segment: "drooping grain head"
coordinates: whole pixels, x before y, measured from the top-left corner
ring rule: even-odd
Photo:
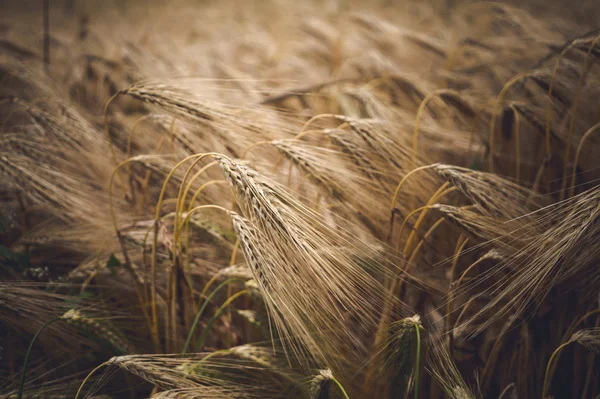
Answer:
[[[326,370],[321,370],[315,375],[311,381],[310,386],[310,399],[330,399],[330,391],[333,375],[330,369],[324,369]]]
[[[262,295],[283,339],[299,340],[303,342],[305,354],[298,358],[332,356],[337,344],[359,344],[351,332],[341,327],[343,323],[342,308],[356,316],[366,328],[373,328],[376,322],[372,317],[378,312],[377,307],[381,305],[382,286],[358,265],[356,260],[346,248],[351,238],[330,229],[309,209],[298,203],[286,191],[247,168],[225,160],[221,160],[223,169],[230,180],[239,202],[247,218],[232,214],[233,226]],[[365,301],[367,297],[376,302]],[[363,259],[367,265],[370,259]]]
[[[600,353],[600,328],[589,328],[580,330],[574,333],[570,339],[570,341],[578,343],[583,346],[587,349],[596,353]]]
[[[237,346],[230,349],[231,353],[243,359],[246,359],[251,361],[266,368],[275,368],[270,358],[268,351],[263,348],[258,347],[250,344],[245,345]]]
[[[71,309],[61,316],[68,323],[82,330],[95,335],[100,338],[110,343],[115,348],[122,353],[131,353],[132,351],[129,344],[122,338],[109,326],[101,320],[95,319],[88,317],[76,309]]]
[[[422,343],[417,344],[422,340],[422,336],[424,331],[419,315],[415,315],[391,323],[386,333],[387,339],[380,350],[383,351],[383,374],[385,377],[379,379],[379,384],[383,384],[386,388],[390,397],[400,398],[406,395],[412,383],[411,378],[415,372],[416,362],[416,357],[421,355],[421,351]]]

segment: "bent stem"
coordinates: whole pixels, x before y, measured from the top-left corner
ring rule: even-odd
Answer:
[[[495,140],[496,120],[499,113],[501,104],[504,97],[509,88],[521,80],[528,77],[533,73],[528,72],[516,76],[508,82],[507,82],[498,95],[494,107],[490,123],[489,149],[488,168],[488,172],[493,173],[494,171],[494,157],[495,146],[494,142]],[[549,146],[547,143],[547,154],[549,151]]]
[[[401,180],[395,189],[391,204],[391,211],[393,211],[397,200],[397,198],[401,188],[407,179],[413,174],[417,172],[425,169],[429,169],[439,165],[439,163],[434,163],[436,164],[427,165],[416,168],[407,173]]]
[[[565,347],[569,345],[572,341],[567,341],[558,347],[552,354],[549,360],[546,368],[544,381],[543,384],[543,388],[542,399],[545,399],[547,395],[548,386],[547,386],[550,382],[548,379],[549,374],[552,364],[553,361],[557,354]]]
[[[445,217],[440,217],[428,230],[423,236],[421,240],[420,240],[415,248],[411,253],[406,270],[413,264],[415,259],[423,245],[431,235],[432,235],[439,225],[445,221]]]
[[[408,257],[410,251],[414,240],[418,230],[428,214],[430,208],[425,208],[419,215],[413,227],[403,250],[404,257]],[[425,205],[426,207],[434,204],[440,200],[444,196],[459,189],[456,187],[446,188],[451,184],[448,182],[446,182],[435,192]]]
[[[41,332],[48,326],[54,322],[62,319],[62,317],[57,317],[57,318],[50,320],[40,327],[32,339],[26,353],[20,380],[19,390],[18,392],[17,399],[22,399],[28,363],[31,353],[34,344]]]
[[[441,89],[427,95],[422,101],[418,109],[415,120],[414,127],[412,142],[412,155],[413,167],[416,167],[417,163],[418,145],[418,140],[420,125],[420,121],[423,113],[429,101],[436,97],[449,91],[448,89]]]
[[[349,399],[349,397],[342,385],[336,378],[332,376],[331,379],[337,386],[344,397],[345,399]]]
[[[512,111],[515,119],[514,126],[514,133],[516,150],[515,183],[519,185],[520,175],[520,120],[520,116],[517,110],[514,106],[514,103],[509,106]]]
[[[191,262],[190,252],[189,237],[189,231],[191,216],[195,213],[201,210],[206,209],[216,209],[221,210],[229,214],[230,211],[222,207],[217,205],[209,204],[192,207],[196,199],[195,195],[191,203],[186,216],[183,222],[184,226],[185,247],[186,255],[186,266],[184,272],[189,285],[190,290],[192,290],[191,279],[189,275],[190,266]],[[206,183],[201,187],[197,193],[202,191],[201,190],[205,187],[211,184],[218,183],[227,183],[224,181],[213,181]],[[180,235],[175,237],[176,241],[180,240]]]
[[[333,114],[329,114],[325,113],[326,114],[319,114],[312,117],[304,124],[300,130],[299,134],[303,133],[313,122],[319,119],[325,118],[328,117],[334,118],[342,121],[346,121],[346,117],[342,115]]]
[[[214,323],[219,317],[234,300],[243,295],[250,293],[250,290],[243,290],[234,294],[225,301],[209,321],[203,331],[196,345],[197,350],[201,350],[203,348],[206,337],[211,328]]]
[[[400,248],[402,241],[402,234],[406,225],[409,221],[412,216],[427,209],[431,209],[435,208],[435,205],[426,205],[421,207],[420,207],[412,211],[405,217],[401,226],[399,234],[396,248],[396,252],[400,252]]]
[[[561,188],[560,200],[564,199],[565,189],[566,191],[567,180],[566,176],[568,167],[572,141],[575,125],[575,118],[578,105],[579,105],[581,92],[590,62],[590,55],[600,37],[599,35],[597,38],[593,40],[587,52],[583,66],[581,70],[573,104],[571,110],[571,114],[567,139],[567,145],[565,151],[563,167],[563,180]]]
[[[597,308],[591,311],[590,311],[571,324],[564,335],[562,341],[566,340],[573,335],[578,325],[582,323],[588,318],[597,314],[600,313],[600,308]],[[556,364],[557,364],[560,358],[560,352],[556,357],[556,361],[554,365],[550,369],[548,376],[549,379],[552,379],[554,373],[556,368]]]
[[[204,157],[211,156],[222,156],[221,154],[208,152],[210,153],[205,153],[192,155],[185,158],[176,164],[170,171],[165,180],[161,189],[156,207],[154,222],[154,231],[151,258],[151,299],[152,333],[155,340],[157,342],[158,334],[158,314],[156,298],[157,262],[158,230],[159,227],[160,213],[167,188],[172,177],[180,166],[190,160],[195,159],[192,167],[201,161]],[[189,168],[183,181],[182,186],[185,184],[188,174],[191,169]],[[177,217],[175,220],[174,230],[177,231]],[[176,247],[177,243],[175,242],[174,254],[176,251]],[[176,215],[178,214],[179,206],[176,209]],[[181,195],[182,188],[180,188],[180,193]],[[179,203],[180,196],[178,196],[178,201]]]
[[[75,396],[75,399],[79,399],[78,398],[85,384],[90,377],[99,369],[107,364],[107,362],[104,362],[92,370],[86,377],[82,382],[78,389],[78,390]]]
[[[572,197],[574,193],[575,187],[575,180],[577,172],[577,168],[580,156],[580,154],[584,144],[590,135],[594,132],[600,127],[600,123],[598,123],[592,127],[583,135],[577,148],[575,157],[572,169],[571,182],[569,196]]]
[[[204,311],[208,305],[210,301],[222,288],[226,286],[230,283],[236,281],[244,282],[244,280],[237,278],[232,278],[225,281],[218,286],[206,299],[196,316],[189,332],[182,351],[182,354],[186,354],[188,350],[191,341],[200,319]]]

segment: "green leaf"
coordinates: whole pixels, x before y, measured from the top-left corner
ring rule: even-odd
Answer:
[[[93,296],[94,295],[90,292],[86,291],[81,291],[79,295],[79,298],[86,299],[92,298]]]
[[[25,253],[16,252],[4,245],[0,245],[0,258],[4,258],[8,265],[20,269],[28,267],[30,265],[29,254]]]
[[[481,164],[479,160],[478,159],[474,159],[469,166],[469,168],[473,170],[478,171],[482,170]]]
[[[116,258],[114,254],[111,254],[110,258],[108,260],[106,265],[110,270],[113,275],[116,274],[118,268],[122,267],[122,263]]]

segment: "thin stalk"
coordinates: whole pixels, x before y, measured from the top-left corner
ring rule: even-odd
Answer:
[[[319,114],[312,117],[306,122],[300,130],[299,134],[303,133],[314,121],[327,117],[335,118],[344,121],[346,118],[342,115],[330,114],[324,113],[326,114]]]
[[[154,336],[158,337],[158,321],[156,297],[157,263],[158,229],[159,225],[160,213],[165,194],[170,180],[175,173],[177,169],[189,160],[195,159],[192,167],[205,157],[219,155],[218,153],[205,153],[201,154],[197,154],[186,157],[175,165],[167,176],[161,189],[156,207],[156,211],[154,221],[154,232],[151,257],[151,304],[152,326],[152,332]],[[177,218],[175,218],[174,230],[177,231]],[[175,254],[177,242],[175,241],[174,255]],[[182,184],[185,184],[185,177]],[[188,173],[186,171],[186,179]]]
[[[336,378],[332,376],[331,379],[337,386],[344,397],[345,399],[349,399],[349,397],[342,385]]]
[[[495,103],[494,108],[490,122],[489,150],[488,167],[488,172],[493,173],[494,171],[494,159],[493,159],[495,148],[494,139],[495,141],[496,119],[500,109],[501,103],[508,89],[521,80],[531,75],[531,71],[523,74],[518,75],[505,84],[498,96]],[[549,145],[547,145],[547,152],[549,152]]]
[[[231,257],[230,260],[230,266],[232,266],[235,264],[237,256],[237,254],[240,244],[240,240],[241,239],[237,238],[236,242],[232,251]]]
[[[34,344],[41,332],[48,326],[54,322],[62,319],[62,317],[57,317],[57,318],[50,320],[40,327],[32,339],[26,353],[20,380],[19,390],[18,392],[17,399],[22,399],[28,363],[31,353]]]
[[[183,223],[185,227],[184,228],[185,245],[186,257],[186,263],[184,271],[185,276],[189,286],[190,290],[193,290],[191,279],[189,273],[191,262],[189,239],[189,229],[191,217],[194,213],[200,210],[210,208],[214,209],[218,209],[229,213],[229,211],[221,206],[215,205],[210,204],[193,207],[195,202],[196,196],[194,196],[190,205],[186,216]],[[224,181],[211,181],[206,183],[199,188],[197,193],[201,192],[203,188],[211,184],[218,183],[227,183]],[[180,236],[175,238],[179,240]]]
[[[409,252],[412,246],[413,242],[418,230],[428,214],[430,208],[425,208],[420,214],[416,221],[412,230],[406,242],[403,252],[404,256],[408,258]],[[437,202],[443,197],[448,194],[457,190],[459,188],[455,187],[447,188],[450,184],[449,182],[445,182],[433,195],[428,201],[425,205],[426,207],[432,205]]]
[[[549,384],[548,378],[549,374],[552,364],[553,360],[558,353],[565,347],[569,345],[572,341],[567,341],[558,347],[552,354],[549,360],[546,368],[544,381],[543,384],[543,388],[542,399],[545,399],[547,395],[547,391],[548,389],[547,385]]]
[[[245,156],[246,158],[248,152],[253,148],[261,145],[272,144],[272,140],[263,140],[251,144],[247,147],[245,148],[241,154],[240,159],[245,159]]]
[[[421,116],[430,100],[441,94],[448,92],[448,89],[441,89],[427,95],[422,101],[417,112],[415,120],[414,127],[412,142],[412,155],[413,167],[417,167],[418,140]]]
[[[234,294],[227,299],[215,313],[209,321],[201,334],[201,335],[197,342],[196,346],[197,350],[201,350],[203,346],[207,336],[211,328],[214,323],[218,318],[234,300],[243,295],[250,293],[250,290],[243,290]]]
[[[416,330],[417,343],[417,347],[415,365],[415,378],[414,395],[414,399],[418,399],[419,378],[420,356],[420,345],[421,347],[420,338],[420,334],[419,327],[418,323],[415,323],[414,326]]]
[[[600,313],[600,307],[587,313],[570,325],[566,332],[563,336],[562,341],[565,341],[571,337],[578,325],[584,322],[587,318],[599,313]],[[556,368],[555,364],[551,369],[549,375],[548,373],[548,378],[552,378]],[[561,358],[557,355],[556,363]]]
[[[600,127],[600,123],[598,123],[592,127],[587,131],[583,135],[577,148],[575,157],[572,169],[571,182],[569,196],[572,197],[574,193],[575,187],[575,181],[577,172],[577,168],[582,148],[588,137]]]
[[[411,253],[406,270],[408,271],[408,269],[414,262],[419,251],[423,245],[431,235],[436,230],[439,225],[445,221],[445,217],[441,217],[435,222],[423,236],[415,248]]]
[[[407,179],[413,174],[421,170],[432,168],[440,164],[435,163],[437,164],[428,165],[419,167],[412,170],[405,175],[401,180],[397,186],[394,192],[393,198],[392,199],[390,212],[393,212],[397,199],[399,193],[401,188]]]
[[[75,399],[79,399],[78,398],[84,386],[87,381],[96,371],[108,363],[106,362],[104,362],[92,370],[86,377],[80,385],[76,394]]]
[[[583,86],[590,60],[590,55],[600,37],[600,36],[593,40],[589,47],[580,75],[571,112],[567,142],[564,158],[563,175],[563,180],[561,188],[560,200],[564,199],[567,182],[567,172],[571,148],[572,139],[574,131],[576,111],[579,104],[581,91]]]
[[[516,150],[515,183],[519,185],[520,175],[520,115],[512,103],[510,107],[514,115],[515,120],[514,133]]]
[[[232,278],[225,281],[218,286],[206,299],[196,316],[189,332],[183,348],[182,353],[183,354],[187,353],[189,346],[200,319],[204,311],[208,305],[210,301],[222,288],[226,286],[230,283],[235,281],[239,281],[243,282],[243,280],[236,278]]]

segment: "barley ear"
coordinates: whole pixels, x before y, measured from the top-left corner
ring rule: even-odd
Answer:
[[[571,336],[570,342],[576,342],[583,346],[587,349],[596,353],[600,353],[600,328],[590,328],[588,329],[583,329],[576,332]]]
[[[87,316],[78,310],[74,309],[70,309],[61,316],[61,319],[65,320],[68,324],[72,325],[82,330],[93,334],[109,343],[122,354],[130,353],[132,352],[127,342],[126,342],[111,328],[100,320],[94,319]]]
[[[419,372],[420,364],[421,340],[421,335],[424,330],[419,315],[405,318],[390,324],[389,331],[389,337],[385,351],[385,368],[389,376],[389,381],[394,381],[394,385],[390,387],[391,391],[399,397],[403,397],[409,389],[410,385],[414,383],[414,398],[418,397]]]
[[[332,371],[329,369],[320,370],[320,372],[311,380],[310,395],[310,399],[327,399],[331,397],[331,383],[335,384],[338,388],[345,399],[349,399],[349,397],[345,390],[341,384],[333,375]]]
[[[326,399],[330,398],[330,388],[332,375],[331,370],[327,369],[328,370],[320,370],[311,381],[310,390],[310,399]]]

